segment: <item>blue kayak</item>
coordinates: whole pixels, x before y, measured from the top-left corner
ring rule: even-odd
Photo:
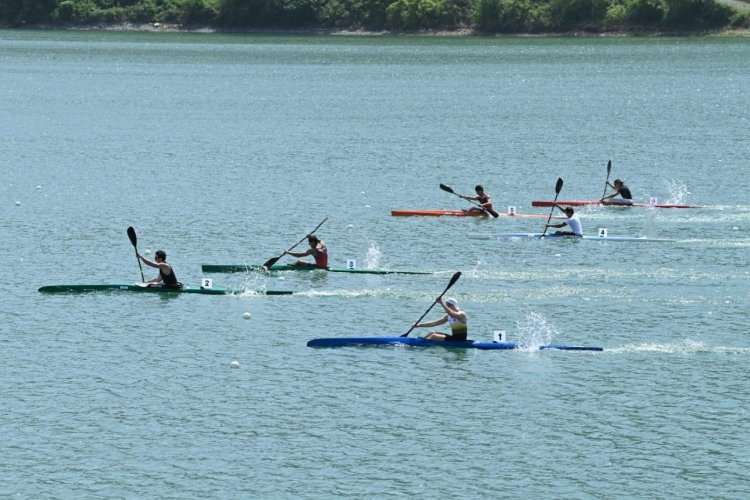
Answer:
[[[344,337],[342,338],[321,338],[308,341],[307,346],[322,348],[345,347],[382,346],[438,347],[451,348],[470,348],[486,350],[511,350],[525,347],[513,342],[497,342],[479,341],[449,342],[429,340],[417,337]],[[539,350],[550,349],[573,351],[603,351],[603,347],[571,346],[567,345],[552,344],[539,346]]]

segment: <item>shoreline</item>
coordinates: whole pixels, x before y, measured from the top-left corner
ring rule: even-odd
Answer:
[[[619,31],[593,32],[556,32],[534,33],[490,34],[479,32],[471,28],[462,28],[454,30],[426,30],[415,32],[401,32],[342,29],[235,29],[230,30],[203,26],[188,26],[172,23],[120,23],[100,25],[25,25],[20,27],[0,26],[0,29],[35,30],[86,31],[129,32],[199,33],[206,33],[258,35],[337,36],[365,37],[386,36],[427,37],[537,37],[587,37],[596,38],[619,37],[694,37],[711,36],[750,37],[750,29],[733,29],[705,32]]]

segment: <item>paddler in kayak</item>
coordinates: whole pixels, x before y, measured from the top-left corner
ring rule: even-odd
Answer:
[[[492,201],[491,196],[485,193],[482,185],[476,185],[475,188],[476,196],[467,196],[458,194],[458,196],[468,201],[476,201],[480,204],[482,208],[477,207],[473,207],[469,209],[464,209],[463,212],[474,212],[487,213],[493,209]]]
[[[324,241],[320,240],[316,235],[311,235],[307,237],[310,248],[307,251],[298,253],[288,251],[284,253],[295,257],[300,258],[312,255],[316,262],[312,263],[300,260],[296,261],[291,265],[300,266],[309,266],[328,267],[328,251]]]
[[[154,268],[159,269],[159,274],[153,279],[143,282],[149,286],[161,286],[167,288],[182,288],[182,283],[178,282],[175,274],[170,264],[166,262],[166,252],[160,249],[155,252],[155,257],[153,261],[144,257],[136,250],[137,257],[144,263],[149,266]]]
[[[455,298],[448,298],[444,303],[441,296],[436,302],[442,306],[446,313],[442,318],[431,322],[421,323],[415,323],[413,327],[431,327],[440,325],[448,322],[451,328],[451,335],[436,331],[430,332],[424,336],[425,339],[439,341],[467,341],[468,327],[466,314],[459,309],[457,302]]]
[[[629,189],[620,179],[616,179],[613,184],[606,183],[616,191],[611,194],[600,199],[603,204],[626,204],[628,205],[633,203],[631,191]]]
[[[556,207],[566,215],[567,219],[558,224],[547,223],[546,227],[561,228],[568,226],[570,230],[559,230],[554,233],[555,235],[564,236],[576,236],[580,237],[583,236],[582,225],[577,215],[572,207],[563,207],[556,203],[553,205]]]

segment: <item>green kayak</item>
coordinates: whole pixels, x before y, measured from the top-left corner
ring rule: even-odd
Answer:
[[[315,270],[339,273],[370,274],[382,275],[389,274],[407,274],[412,275],[423,274],[433,274],[432,272],[426,271],[415,271],[393,270],[379,269],[357,268],[352,269],[346,268],[324,267],[314,266],[274,265],[267,271],[311,271]],[[206,273],[222,273],[245,272],[257,272],[266,270],[263,266],[259,265],[233,264],[235,265],[218,265],[202,264],[202,271]]]
[[[213,295],[224,295],[238,293],[237,290],[229,289],[218,287],[205,288],[197,286],[184,286],[181,288],[167,288],[159,286],[144,286],[133,284],[73,284],[71,285],[60,285],[44,286],[38,289],[39,292],[46,293],[71,293],[101,291],[120,291],[173,294],[182,293]],[[267,295],[292,295],[293,291],[282,291],[271,290],[263,292],[257,292]]]

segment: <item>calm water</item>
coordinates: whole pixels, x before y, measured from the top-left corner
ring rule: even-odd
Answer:
[[[0,31],[0,185],[4,300],[0,304],[0,495],[25,498],[138,497],[360,498],[417,496],[424,498],[748,498],[750,370],[749,286],[750,44],[748,39],[465,39],[294,37]],[[215,284],[245,290],[233,296],[162,296],[110,293],[44,296],[36,288],[48,284],[140,281],[140,274],[125,228],[135,226],[141,251],[165,248],[181,282],[199,284],[202,263],[262,263],[295,243],[327,215],[319,234],[328,242],[334,266],[355,258],[360,266],[439,271],[428,276],[359,276],[342,274],[212,275]],[[471,240],[471,233],[539,232],[544,220],[393,219],[392,208],[467,208],[467,203],[437,188],[442,182],[465,194],[482,182],[498,208],[548,214],[529,202],[553,197],[556,178],[566,181],[559,199],[600,198],[610,158],[613,178],[623,178],[638,198],[712,205],[704,210],[582,209],[585,232],[676,239],[671,243]],[[304,346],[313,337],[403,334],[420,317],[458,269],[464,274],[450,292],[470,315],[471,337],[490,340],[493,329],[505,329],[514,341],[604,346],[605,352],[464,352],[389,348],[314,350]],[[295,290],[299,296],[265,297],[250,290]]]

